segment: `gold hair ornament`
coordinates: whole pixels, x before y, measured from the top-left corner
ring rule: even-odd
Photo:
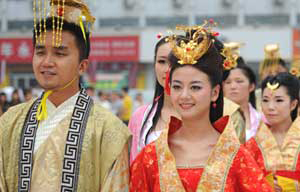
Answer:
[[[209,25],[208,21],[205,21],[203,25],[197,26],[178,26],[177,25],[176,30],[182,30],[190,35],[187,39],[183,39],[179,42],[176,34],[170,35],[167,39],[166,37],[166,41],[170,43],[172,50],[173,54],[179,59],[178,63],[181,64],[193,64],[197,63],[197,60],[203,56],[206,53],[210,46],[212,42],[213,41],[211,36],[217,36],[218,34],[217,32],[213,32],[211,28],[211,25]],[[201,37],[203,41],[199,42],[199,40]],[[215,23],[210,21],[210,24],[215,24]]]
[[[278,82],[276,83],[271,84],[270,82],[267,82],[267,88],[270,89],[272,94],[273,94],[275,90],[279,88],[280,84]]]
[[[36,36],[37,43],[41,44],[45,44],[46,34],[46,19],[52,17],[52,32],[53,30],[52,44],[57,47],[61,46],[62,40],[62,33],[64,20],[68,22],[73,23],[78,26],[79,26],[83,34],[83,37],[86,42],[87,37],[86,36],[86,32],[91,32],[93,29],[93,25],[95,21],[95,17],[92,16],[90,11],[88,7],[83,0],[50,0],[50,13],[48,15],[46,14],[47,8],[47,3],[49,0],[33,0],[34,25],[34,29]],[[42,14],[42,1],[44,5],[44,11]],[[37,31],[37,26],[39,26],[39,31]],[[55,18],[57,18],[56,23]],[[36,10],[38,7],[38,11]]]
[[[295,76],[299,78],[300,76],[300,56],[296,56],[293,61],[291,66],[290,73]]]
[[[279,62],[280,58],[280,54],[279,51],[280,49],[279,44],[267,44],[266,46],[265,44],[264,50],[265,54],[265,58],[264,59],[260,65],[259,72],[260,76],[262,76],[262,74],[265,68],[271,67],[271,70],[275,72],[278,67]]]

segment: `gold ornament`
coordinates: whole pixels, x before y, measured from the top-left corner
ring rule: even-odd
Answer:
[[[203,56],[207,51],[213,41],[211,36],[216,36],[219,34],[211,30],[211,26],[209,26],[207,21],[205,21],[203,25],[199,26],[178,26],[177,25],[176,30],[183,30],[184,32],[189,34],[187,38],[188,39],[181,39],[178,46],[178,40],[177,35],[174,34],[169,36],[166,40],[166,41],[170,43],[172,50],[173,54],[179,59],[178,63],[181,64],[193,64],[197,63],[197,60]],[[201,42],[199,42],[200,37],[201,38],[202,38]]]

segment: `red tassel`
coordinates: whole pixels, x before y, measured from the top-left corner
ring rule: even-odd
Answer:
[[[170,96],[170,81],[169,83],[170,79],[170,68],[169,68],[166,74],[165,85],[164,89],[166,94]]]

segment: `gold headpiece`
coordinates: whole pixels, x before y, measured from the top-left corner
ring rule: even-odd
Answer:
[[[268,67],[272,67],[272,70],[274,70],[278,67],[280,56],[279,49],[280,51],[279,44],[268,44],[264,46],[265,57],[263,61],[260,65],[259,74],[262,75],[263,70]]]
[[[49,0],[33,0],[34,25],[35,36],[37,43],[44,44],[46,36],[46,22],[47,18],[52,18],[53,43],[53,45],[58,46],[60,45],[62,41],[61,36],[62,38],[62,30],[64,21],[70,22],[75,24],[81,28],[83,36],[86,41],[86,31],[91,31],[94,23],[95,19],[92,15],[87,5],[81,0],[50,0],[50,11],[47,6]],[[39,30],[37,32],[37,25]],[[57,20],[54,19],[57,18]]]
[[[291,65],[290,73],[295,76],[299,78],[300,76],[300,57],[299,55],[295,57]]]
[[[224,47],[221,53],[225,58],[224,63],[223,61],[223,66],[225,70],[229,70],[236,67],[237,65],[237,60],[239,56],[239,48],[244,44],[236,42],[235,42],[232,42],[228,43],[224,43]]]
[[[267,88],[269,88],[270,89],[272,94],[273,94],[275,90],[279,88],[280,84],[277,82],[272,84],[269,82],[267,82]]]
[[[212,40],[211,36],[216,36],[219,34],[213,31],[212,32],[211,27],[208,23],[208,21],[205,21],[203,25],[199,26],[178,26],[177,25],[176,30],[182,30],[186,33],[188,34],[185,40],[184,38],[180,41],[178,46],[178,39],[176,35],[170,35],[167,39],[166,37],[166,41],[170,43],[172,50],[173,54],[179,59],[178,63],[181,64],[195,64],[199,58],[200,58],[206,53],[212,42]],[[201,37],[203,41],[199,42],[199,40]],[[214,23],[210,21],[210,23],[216,24]]]

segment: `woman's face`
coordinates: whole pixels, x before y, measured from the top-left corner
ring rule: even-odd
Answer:
[[[220,87],[218,86],[212,89],[211,84],[207,75],[201,71],[189,65],[175,69],[172,75],[171,88],[171,100],[173,105],[180,115],[182,119],[193,119],[205,116],[206,114],[209,117],[210,104],[218,99],[219,91]]]
[[[170,64],[168,58],[169,53],[171,52],[171,48],[169,43],[166,43],[162,45],[157,49],[155,64],[155,71],[157,79],[159,83],[162,87],[164,87],[166,76],[166,74],[169,68]]]
[[[254,84],[250,84],[250,82],[246,75],[243,73],[242,69],[237,68],[231,70],[229,75],[227,79],[223,82],[223,88],[224,96],[229,99],[240,105],[249,102],[249,96],[251,92],[255,89],[255,85]]]
[[[287,93],[287,91],[286,87],[282,86],[279,87],[279,88],[273,91],[266,87],[263,91],[262,98],[262,110],[268,122],[271,126],[280,124],[287,121],[291,120],[291,118],[290,114],[292,110],[294,110],[297,105],[297,100],[292,101]]]

